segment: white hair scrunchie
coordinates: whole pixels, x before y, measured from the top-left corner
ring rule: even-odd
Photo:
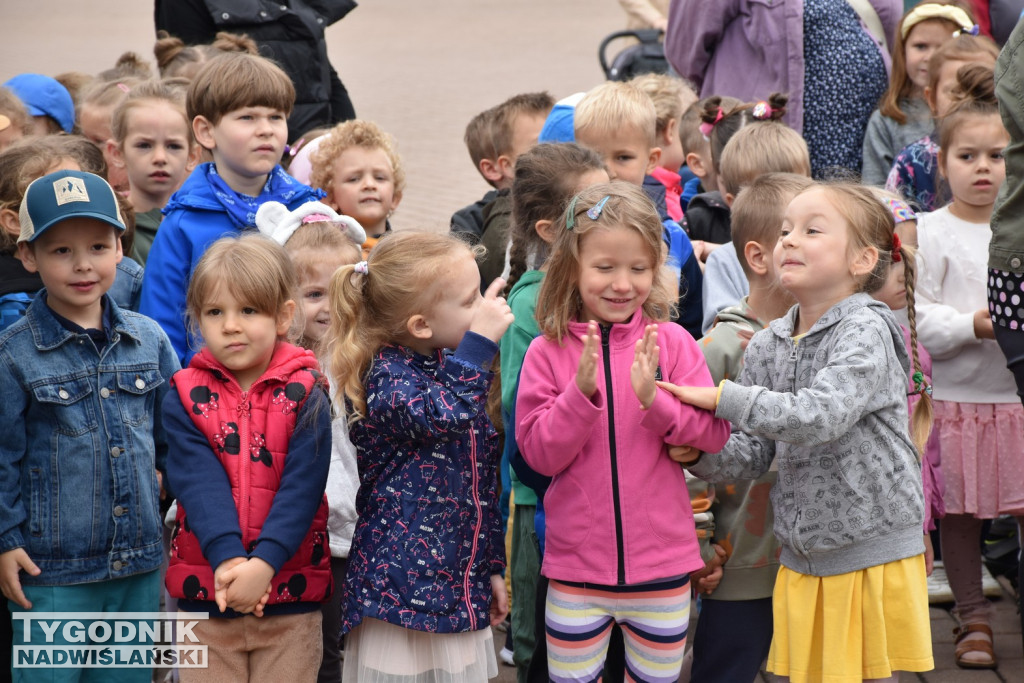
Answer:
[[[364,276],[368,274],[368,264],[366,260],[355,263],[353,267],[354,272],[360,274],[364,275]]]

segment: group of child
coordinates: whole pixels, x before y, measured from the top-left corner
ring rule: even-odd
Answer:
[[[982,520],[1004,513],[1021,517],[1024,413],[995,342],[985,292],[989,217],[1005,174],[1000,150],[1009,142],[993,92],[994,43],[970,32],[970,13],[956,5],[924,1],[901,21],[891,90],[870,142],[899,194],[866,184],[813,182],[807,144],[783,122],[788,98],[777,92],[758,103],[695,95],[682,81],[657,74],[600,86],[558,103],[547,93],[520,94],[472,118],[464,136],[472,162],[493,190],[453,216],[450,234],[391,229],[406,179],[392,139],[371,122],[355,120],[287,141],[295,88],[281,69],[225,35],[221,47],[195,51],[179,74],[157,81],[114,70],[88,88],[94,143],[71,135],[75,115],[46,76],[22,75],[0,97],[1,122],[29,137],[0,152],[0,379],[9,434],[0,447],[0,584],[11,612],[155,612],[160,607],[209,614],[192,632],[210,650],[207,669],[180,668],[180,680],[482,681],[497,674],[492,631],[511,611],[509,648],[520,681],[679,680],[693,620],[691,681],[753,681],[763,664],[785,681],[888,680],[933,666],[926,577],[935,558],[929,535],[938,516],[946,569],[955,599],[957,664],[970,669],[996,666],[978,549]],[[14,662],[14,680],[149,680],[149,669],[23,669]],[[10,635],[15,648],[54,640],[39,621]]]

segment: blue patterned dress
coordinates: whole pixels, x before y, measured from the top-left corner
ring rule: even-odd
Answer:
[[[888,74],[879,48],[871,37],[862,27],[858,16],[845,0],[805,0],[803,17],[805,70],[803,135],[809,147],[812,173],[817,178],[850,171],[859,173],[861,169],[863,141],[868,120],[888,85]]]

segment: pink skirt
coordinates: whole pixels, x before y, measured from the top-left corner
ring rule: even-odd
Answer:
[[[934,401],[935,426],[939,436],[942,474],[945,480],[944,502],[947,514],[969,514],[979,518],[993,518],[1001,514],[1024,515],[1024,407],[1019,403],[980,404]]]

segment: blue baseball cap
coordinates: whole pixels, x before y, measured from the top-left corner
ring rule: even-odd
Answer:
[[[12,90],[33,116],[47,115],[54,119],[66,133],[72,132],[75,122],[75,108],[73,100],[67,89],[58,81],[48,76],[37,74],[19,74],[3,84]]]
[[[539,143],[558,143],[575,142],[574,119],[575,106],[582,100],[586,93],[581,92],[569,96],[557,102],[547,117],[538,138]]]
[[[17,243],[32,242],[53,225],[72,218],[89,218],[101,221],[115,228],[119,233],[125,230],[116,195],[110,185],[100,176],[86,172],[70,170],[62,170],[38,178],[28,186],[19,213],[21,232]]]

